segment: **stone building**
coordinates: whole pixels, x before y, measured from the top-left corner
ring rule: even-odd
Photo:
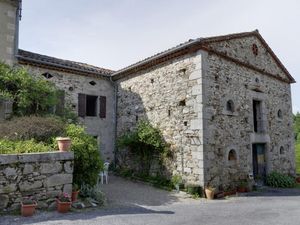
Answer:
[[[18,36],[14,38],[15,42],[0,42],[1,58],[25,66],[36,75],[52,81],[63,91],[62,104],[69,102],[87,128],[89,133],[98,137],[102,145],[100,149],[106,160],[114,160],[114,143],[117,137],[135,127],[139,120],[147,120],[161,130],[166,141],[171,144],[175,156],[173,162],[167,169],[172,173],[182,174],[186,182],[196,183],[202,185],[209,183],[219,186],[227,187],[232,183],[248,177],[260,178],[271,171],[276,170],[289,174],[295,174],[294,145],[292,123],[291,84],[296,82],[262,37],[257,31],[215,37],[195,39],[160,53],[116,72],[109,70],[80,63],[59,59],[21,50],[16,51],[15,58],[11,60],[8,48],[14,49]],[[16,22],[16,18],[12,19],[13,11],[17,17],[19,11],[15,1],[0,0],[2,17],[6,15],[7,19],[1,19],[1,28],[4,21]],[[1,30],[1,37],[12,35],[10,31]]]

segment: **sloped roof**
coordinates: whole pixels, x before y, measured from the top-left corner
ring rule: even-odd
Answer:
[[[178,45],[165,51],[159,53],[147,58],[129,66],[117,71],[112,74],[113,80],[117,80],[125,76],[136,72],[141,70],[146,69],[159,64],[178,57],[201,49],[207,51],[211,51],[213,50],[208,48],[207,44],[214,42],[224,41],[233,39],[246,37],[251,36],[255,36],[261,41],[264,46],[269,52],[274,59],[277,64],[283,71],[289,79],[288,83],[295,83],[295,79],[291,75],[262,37],[256,29],[255,31],[238,33],[219,36],[211,37],[204,38],[192,39],[184,43]],[[245,63],[240,62],[243,66],[247,66],[250,68],[255,69],[252,65],[245,65]],[[221,55],[225,58],[227,56]],[[259,71],[265,73],[265,71]],[[214,53],[218,54],[217,52]]]
[[[19,49],[18,52],[17,57],[18,61],[20,64],[31,65],[62,71],[79,74],[82,75],[105,76],[110,76],[114,71],[107,69],[102,68],[83,63],[67,60],[52,57],[35,53]]]

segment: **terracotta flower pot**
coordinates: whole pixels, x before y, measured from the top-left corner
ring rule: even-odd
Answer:
[[[245,187],[238,187],[237,189],[237,193],[238,192],[242,193],[247,192],[247,188]]]
[[[214,199],[214,197],[215,191],[213,189],[205,188],[205,190],[206,198],[210,200]]]
[[[28,204],[24,205],[22,202],[21,205],[21,212],[22,216],[26,217],[31,216],[35,213],[35,209],[37,205],[37,204],[35,201],[34,204],[26,205]]]
[[[79,190],[77,191],[73,191],[72,193],[72,197],[71,195],[72,202],[76,202],[78,198],[78,195],[80,191]]]
[[[71,143],[71,139],[67,137],[63,138],[65,137],[60,137],[56,138],[56,139],[58,143],[58,145],[59,151],[63,152],[71,150],[70,149]]]
[[[66,213],[70,210],[72,202],[62,202],[57,199],[57,211],[61,213]]]

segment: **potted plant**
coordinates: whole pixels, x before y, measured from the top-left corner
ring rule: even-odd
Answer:
[[[171,181],[174,187],[175,187],[177,192],[179,192],[180,188],[179,190],[179,186],[182,182],[182,177],[178,174],[177,174],[173,176],[172,177]]]
[[[63,193],[59,195],[57,199],[57,211],[61,213],[65,213],[69,211],[72,203],[69,194],[65,193]]]
[[[32,198],[28,197],[27,197],[23,198],[23,199],[21,203],[21,212],[22,216],[26,217],[31,216],[35,213],[35,209],[37,205],[36,200],[35,202]]]
[[[242,179],[239,183],[238,188],[237,186],[237,191],[241,193],[247,192],[247,188],[248,184],[247,181],[243,180]]]
[[[79,187],[77,184],[73,184],[72,191],[72,197],[71,195],[72,202],[76,202],[77,201],[79,192],[80,192]]]
[[[63,152],[71,150],[70,149],[71,143],[71,139],[68,137],[58,137],[56,138],[58,145],[59,151]]]

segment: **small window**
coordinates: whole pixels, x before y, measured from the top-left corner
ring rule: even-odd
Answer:
[[[230,101],[227,101],[226,106],[226,110],[229,112],[233,113],[234,111],[234,104],[232,100],[228,100]]]
[[[284,147],[282,145],[280,148],[280,153],[281,155],[284,154]]]
[[[179,106],[186,106],[186,101],[185,100],[181,100],[179,103]]]
[[[90,85],[95,86],[96,84],[96,82],[94,81],[90,81],[89,83]]]
[[[277,113],[278,118],[281,119],[282,119],[283,115],[282,116],[282,111],[279,109]]]
[[[42,76],[43,76],[47,79],[50,79],[54,76],[47,72],[45,73],[43,73]]]
[[[97,96],[87,95],[86,96],[86,116],[96,116],[97,114],[97,101],[98,97]]]
[[[233,149],[231,149],[228,154],[228,161],[231,161],[232,162],[237,160],[237,155],[235,150]]]

